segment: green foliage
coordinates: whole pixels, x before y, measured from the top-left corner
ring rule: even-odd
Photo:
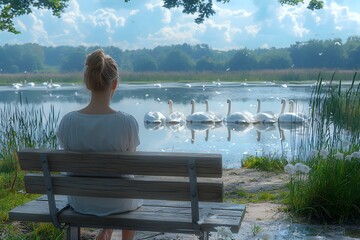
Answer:
[[[46,112],[43,106],[30,105],[26,103],[24,105],[20,98],[20,103],[16,105],[5,105],[3,109],[0,109],[0,148],[3,158],[0,164],[0,172],[11,172],[18,169],[17,168],[16,150],[23,148],[32,148],[36,147],[41,148],[49,148],[51,149],[56,148],[57,144],[56,133],[56,129],[59,118],[59,113],[55,113],[55,108],[51,106],[50,111]]]
[[[324,1],[320,0],[311,0],[308,5],[307,8],[311,10],[320,9],[322,9],[324,4]],[[304,0],[279,0],[279,3],[283,5],[286,4],[295,6],[296,5],[300,3],[303,4],[304,2]]]
[[[302,174],[293,176],[289,184],[290,191],[288,201],[291,210],[296,216],[305,217],[310,220],[322,223],[342,223],[351,222],[355,223],[360,217],[360,158],[354,157],[350,160],[345,158],[339,158],[336,154],[325,156],[314,156],[307,164],[312,168],[308,176]]]
[[[282,190],[275,190],[267,191],[253,192],[255,193],[250,192],[240,189],[241,190],[237,190],[227,193],[226,192],[225,199],[227,201],[241,204],[252,203],[272,202],[277,203],[283,203],[288,195],[288,193]]]
[[[283,172],[284,168],[284,167],[288,162],[286,158],[282,157],[272,156],[268,155],[264,155],[262,156],[248,156],[244,159],[242,163],[242,167],[247,168],[253,168],[261,171],[276,172]]]
[[[167,54],[161,65],[163,70],[166,71],[180,72],[181,71],[191,71],[193,67],[193,64],[191,59],[186,53],[176,50],[177,51],[172,51]]]
[[[0,10],[1,8],[0,16],[0,31],[6,31],[17,34],[21,32],[15,29],[13,22],[14,18],[19,16],[32,13],[32,8],[45,9],[51,10],[54,16],[60,17],[60,15],[64,10],[67,6],[68,0],[48,0],[42,1],[29,0],[25,1],[0,1]]]
[[[360,113],[360,83],[356,83],[356,73],[354,74],[350,85],[348,84],[343,84],[341,79],[337,85],[334,80],[336,74],[334,72],[332,79],[330,80],[330,84],[325,84],[321,75],[319,75],[319,79],[316,86],[313,91],[310,103],[312,120],[311,125],[313,134],[311,141],[313,148],[318,149],[318,150],[324,148],[334,149],[347,147],[349,142],[357,146],[360,142],[360,125],[358,125]]]
[[[236,53],[233,58],[231,58],[228,64],[229,67],[231,71],[248,70],[258,69],[258,64],[256,59],[252,53],[249,50],[245,49],[237,52]]]
[[[311,147],[314,149],[310,158],[306,163],[311,169],[308,175],[301,174],[293,175],[289,185],[289,191],[288,202],[290,209],[296,216],[305,217],[308,219],[323,223],[345,223],[350,222],[359,224],[360,215],[360,142],[360,129],[359,125],[360,109],[359,103],[360,99],[359,91],[360,85],[356,85],[356,73],[350,84],[343,84],[341,80],[338,84],[334,84],[335,72],[329,83],[325,85],[321,75],[312,95],[310,104],[312,109],[311,120]]]
[[[114,58],[118,64],[120,71],[151,72],[158,71],[190,71],[201,72],[206,71],[216,73],[225,73],[237,71],[245,71],[271,69],[285,70],[289,72],[305,69],[353,69],[359,67],[360,38],[353,36],[343,43],[341,39],[317,40],[310,40],[306,42],[298,42],[289,48],[253,49],[255,50],[242,49],[223,51],[214,50],[205,44],[190,45],[185,43],[171,46],[159,46],[152,49],[122,50],[116,47],[104,47],[105,52]],[[68,46],[48,47],[35,44],[11,45],[6,44],[0,48],[0,75],[7,73],[23,73],[27,70],[27,76],[31,73],[52,72],[82,72],[85,58],[88,53],[100,47],[97,46],[88,47],[80,46],[76,47]],[[28,77],[23,74],[22,80]]]

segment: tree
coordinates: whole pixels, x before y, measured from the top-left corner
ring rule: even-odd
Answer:
[[[28,14],[32,13],[32,8],[42,9],[46,9],[51,10],[54,16],[60,17],[61,14],[67,6],[67,2],[70,0],[25,0],[27,1],[19,0],[15,1],[5,0],[0,0],[0,31],[6,31],[11,32],[16,34],[21,33],[15,29],[13,21],[14,18],[19,16]]]
[[[183,52],[179,51],[178,49],[167,54],[162,64],[162,69],[160,70],[169,71],[188,71],[192,70],[192,65],[193,65],[189,56]]]
[[[238,51],[229,62],[228,65],[230,69],[228,70],[233,71],[248,70],[252,70],[257,69],[258,65],[258,63],[254,56],[253,56],[249,50],[245,49]]]
[[[13,21],[15,17],[30,14],[33,8],[51,10],[54,16],[60,17],[62,12],[66,9],[69,0],[18,0],[14,1],[8,0],[0,0],[0,31],[6,31],[17,34],[20,33],[14,26]],[[170,9],[173,8],[183,8],[182,12],[186,14],[198,14],[198,17],[194,21],[199,24],[203,22],[205,18],[208,18],[216,13],[213,7],[213,0],[163,0],[164,2],[163,7]],[[311,0],[309,3],[307,8],[313,10],[323,8],[324,2],[321,0]],[[298,4],[303,4],[304,0],[278,0],[280,4],[285,5],[285,4],[294,6]],[[216,2],[220,2],[224,4],[229,2],[231,0],[216,0]],[[132,0],[123,0],[126,2],[130,2]]]
[[[79,47],[78,47],[67,57],[63,59],[61,66],[61,70],[64,72],[78,72],[83,70],[84,66],[84,60],[86,55],[86,51],[85,47],[81,46]]]

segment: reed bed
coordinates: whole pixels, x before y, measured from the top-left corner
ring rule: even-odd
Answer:
[[[2,159],[0,162],[0,172],[11,172],[17,170],[16,161],[16,156],[15,151],[22,148],[48,148],[52,149],[57,147],[56,130],[59,119],[59,112],[56,113],[54,106],[51,106],[50,111],[45,111],[44,106],[32,105],[28,104],[27,102],[23,103],[21,98],[19,104],[13,105],[7,105],[2,109],[0,109],[0,148]]]
[[[310,220],[322,223],[352,223],[359,224],[360,214],[360,128],[359,124],[360,112],[360,83],[356,82],[356,72],[349,86],[342,84],[342,80],[335,83],[334,78],[335,73],[328,84],[324,84],[323,78],[319,75],[319,80],[310,100],[311,112],[311,132],[309,142],[309,146],[312,150],[310,156],[302,163],[309,168],[306,172],[299,170],[293,165],[286,165],[285,170],[292,176],[289,186],[289,193],[288,202],[291,212],[298,217],[304,217]]]

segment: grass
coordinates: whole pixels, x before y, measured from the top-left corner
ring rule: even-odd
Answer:
[[[296,216],[305,218],[311,221],[322,223],[352,223],[359,224],[360,214],[360,137],[360,129],[359,125],[360,113],[360,83],[356,84],[356,72],[350,85],[343,85],[341,80],[336,84],[333,77],[330,81],[330,85],[325,85],[321,76],[319,76],[319,80],[311,98],[312,117],[311,124],[311,142],[312,153],[304,163],[308,165],[311,169],[308,174],[293,174],[289,186],[290,193],[287,202],[292,213]]]
[[[311,221],[323,223],[359,223],[360,215],[360,157],[346,160],[346,157],[339,159],[334,155],[325,157],[321,156],[315,156],[309,159],[307,163],[311,169],[308,175],[300,174],[293,176],[289,184],[290,195],[288,199],[291,212],[296,216],[303,217]]]
[[[284,157],[279,157],[275,155],[271,155],[253,156],[250,155],[245,158],[242,163],[242,167],[247,168],[251,168],[256,169],[260,171],[275,172],[282,172],[284,171],[284,167],[288,162],[288,160]]]
[[[0,239],[5,239],[9,240],[16,239],[62,239],[63,233],[56,229],[50,224],[20,223],[14,222],[9,225],[8,218],[8,212],[15,207],[38,197],[37,195],[29,195],[24,192],[23,179],[23,172],[19,171],[16,153],[16,149],[27,148],[56,148],[57,144],[55,133],[59,118],[59,113],[56,113],[54,107],[51,107],[50,111],[46,112],[42,106],[37,106],[24,103],[21,98],[17,105],[6,105],[0,112],[0,199]]]
[[[291,174],[291,179],[288,185],[288,194],[283,199],[289,208],[291,214],[299,219],[307,219],[308,221],[326,224],[360,223],[360,126],[359,122],[360,116],[360,85],[357,81],[357,73],[353,74],[350,84],[343,84],[342,80],[335,80],[337,74],[333,73],[329,81],[325,81],[323,75],[319,74],[317,83],[310,100],[311,114],[309,148],[308,152],[312,153],[309,157],[304,149],[300,149],[304,157],[301,164],[286,166],[286,170]],[[243,160],[243,167],[257,169],[262,171],[283,172],[288,161],[284,158],[264,155],[265,156],[249,156]],[[274,194],[258,193],[254,195],[240,190],[226,196],[236,202],[236,198],[243,199],[239,202],[245,203],[249,201],[272,201],[280,197],[272,198]],[[308,170],[302,170],[304,165],[309,166]]]
[[[2,109],[0,111],[0,151],[2,156],[2,160],[0,163],[0,172],[11,172],[17,170],[17,164],[15,150],[22,148],[56,148],[57,144],[56,134],[55,134],[59,119],[59,113],[55,112],[53,105],[48,113],[44,110],[43,106],[31,105],[25,102],[24,104],[20,98],[19,104],[15,105],[7,105]]]

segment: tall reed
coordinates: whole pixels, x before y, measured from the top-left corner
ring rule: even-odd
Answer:
[[[357,73],[355,73],[350,84],[345,85],[341,80],[337,83],[333,81],[335,74],[334,73],[328,85],[325,83],[320,75],[315,88],[312,94],[310,102],[311,112],[311,128],[312,132],[311,137],[311,147],[314,149],[330,148],[339,149],[345,149],[350,147],[354,144],[359,144],[360,140],[360,126],[359,122],[360,112],[360,82],[356,84],[356,79]]]
[[[337,223],[352,222],[359,223],[360,215],[360,129],[359,121],[360,117],[360,83],[356,83],[356,78],[357,74],[355,73],[350,84],[345,84],[341,81],[334,83],[335,72],[327,85],[320,74],[317,84],[312,94],[310,104],[311,108],[310,141],[311,154],[305,163],[311,168],[307,175],[301,174],[292,174],[292,179],[289,184],[289,188],[290,194],[288,199],[290,208],[294,214],[314,220],[326,223]]]
[[[0,148],[2,159],[0,162],[0,172],[10,172],[16,170],[16,150],[23,148],[57,148],[56,130],[59,118],[59,112],[56,113],[54,106],[51,106],[50,111],[46,111],[43,106],[29,104],[28,102],[23,103],[21,97],[19,103],[15,104],[6,104],[0,111]]]

